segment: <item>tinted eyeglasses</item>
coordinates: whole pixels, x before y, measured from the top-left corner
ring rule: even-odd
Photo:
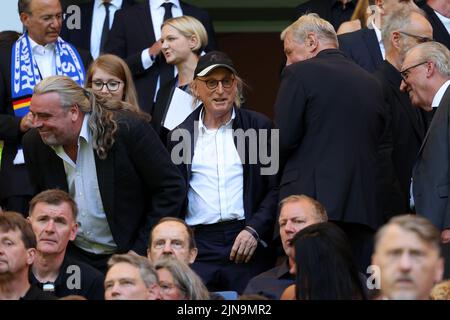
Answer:
[[[424,61],[422,62],[407,68],[399,73],[401,74],[401,75],[404,81],[406,81],[408,78],[410,70],[424,64],[428,63],[428,61]]]
[[[92,81],[92,88],[97,91],[101,91],[106,84],[107,89],[111,92],[117,91],[119,88],[121,83],[123,83],[124,82],[113,80],[111,80],[107,82],[104,82],[100,80],[94,80],[96,81]]]
[[[213,79],[205,80],[198,78],[198,80],[205,82],[208,89],[213,90],[217,88],[220,81],[220,84],[221,82],[223,88],[228,89],[232,87],[235,80],[235,78],[226,78],[221,80],[217,80]]]
[[[432,38],[424,37],[408,33],[408,32],[401,31],[397,31],[401,34],[414,38],[419,42],[417,43],[421,43],[430,42],[434,40]]]

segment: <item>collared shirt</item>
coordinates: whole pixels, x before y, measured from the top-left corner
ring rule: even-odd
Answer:
[[[439,105],[447,89],[450,84],[450,80],[447,80],[440,88],[436,93],[432,101],[432,107],[435,108],[439,107]]]
[[[203,114],[204,110],[201,110],[198,124],[198,138],[196,142],[192,164],[188,195],[189,204],[186,219],[187,225],[211,224],[223,221],[236,220],[241,220],[245,218],[243,203],[243,167],[234,142],[232,124],[235,117],[234,109],[231,118],[228,122],[217,129],[211,130],[206,127],[203,122]]]
[[[150,13],[152,18],[153,30],[155,35],[155,39],[158,40],[161,38],[161,26],[163,22],[165,11],[164,7],[162,7],[162,3],[171,2],[173,5],[171,9],[173,17],[178,17],[183,15],[179,0],[170,0],[172,1],[164,0],[151,0],[150,3]],[[141,56],[142,65],[145,70],[149,68],[153,65],[154,61],[150,56],[147,48],[142,51]],[[160,80],[158,76],[155,94],[154,101],[156,101],[156,95],[159,89],[160,85]],[[175,65],[174,77],[178,73]]]
[[[385,57],[385,48],[383,43],[382,38],[381,30],[377,27],[373,21],[372,20],[371,25],[372,27],[376,34],[376,35],[380,49],[383,59],[384,61]]]
[[[50,76],[55,75],[56,71],[56,62],[55,43],[46,44],[45,46],[40,45],[34,41],[31,37],[29,37],[31,49],[33,53],[33,57],[37,65],[42,79],[46,78]]]
[[[256,294],[264,296],[272,300],[279,300],[282,294],[286,288],[295,283],[295,275],[293,275],[289,272],[289,268],[288,259],[286,258],[283,263],[269,270],[258,275],[250,280],[243,294]]]
[[[89,114],[86,114],[84,118],[78,141],[78,150],[76,163],[67,155],[62,146],[57,146],[53,147],[54,151],[63,161],[69,192],[77,204],[78,208],[78,212],[77,221],[79,225],[77,237],[74,242],[76,246],[88,252],[96,254],[110,254],[116,252],[117,246],[113,239],[104,210],[97,179],[97,174],[91,133],[88,126]]]
[[[450,18],[447,17],[442,15],[436,11],[434,9],[434,11],[436,15],[442,23],[446,29],[449,34],[450,34]]]
[[[104,21],[106,17],[106,12],[105,8],[103,4],[103,0],[95,0],[93,8],[92,25],[90,41],[90,51],[94,60],[99,56],[100,52],[100,44],[101,40]],[[113,23],[115,12],[121,8],[123,0],[112,0],[108,9],[109,11],[109,28],[111,29]]]
[[[433,100],[431,105],[433,109],[437,109],[447,89],[450,84],[450,80],[447,80],[439,89],[434,96]],[[413,193],[413,180],[411,177],[410,192],[410,208],[414,208],[415,205]]]

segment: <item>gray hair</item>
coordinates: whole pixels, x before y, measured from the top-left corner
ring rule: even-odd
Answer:
[[[18,10],[19,14],[24,13],[26,13],[31,14],[30,7],[32,0],[19,0],[18,3]]]
[[[337,49],[338,45],[338,41],[336,33],[333,26],[327,21],[321,18],[315,13],[311,13],[302,15],[299,19],[283,30],[281,34],[281,39],[283,42],[287,34],[291,31],[294,41],[300,43],[304,43],[307,38],[308,34],[313,33],[321,40],[328,43],[334,45]]]
[[[381,240],[390,226],[397,226],[403,230],[416,234],[422,241],[431,245],[440,253],[440,233],[434,225],[430,221],[425,218],[421,216],[413,215],[399,215],[401,216],[396,216],[390,219],[388,223],[381,227],[378,231],[375,236],[375,246],[375,252]]]
[[[389,48],[391,45],[390,37],[393,32],[403,30],[408,30],[408,29],[412,22],[412,18],[411,16],[414,12],[423,16],[426,17],[426,13],[421,9],[417,7],[407,6],[406,7],[399,9],[389,13],[385,17],[385,22],[384,26],[381,31],[381,37],[385,48]]]
[[[111,149],[115,141],[114,137],[119,125],[114,118],[114,111],[121,110],[132,110],[131,106],[125,102],[108,99],[96,93],[91,89],[85,89],[81,87],[73,80],[66,76],[51,76],[44,79],[34,87],[34,94],[39,95],[54,92],[58,94],[60,99],[61,108],[67,112],[72,106],[77,105],[82,113],[90,113],[89,127],[92,132],[93,140],[93,146],[97,153],[99,159],[106,159],[108,151]]]
[[[119,263],[126,263],[135,267],[139,270],[140,275],[147,288],[151,288],[154,284],[158,284],[158,278],[156,270],[148,259],[141,256],[134,254],[129,253],[125,254],[116,254],[112,256],[108,261],[108,270],[115,265]]]
[[[436,67],[440,74],[450,79],[450,51],[442,44],[437,42],[431,41],[433,42],[428,42],[419,44],[408,50],[407,55],[413,50],[418,50],[419,56],[421,60],[426,61],[430,61],[434,63]]]
[[[198,275],[185,263],[175,258],[171,257],[166,257],[158,260],[155,264],[156,271],[163,268],[169,271],[173,278],[175,283],[180,290],[184,293],[187,300],[209,300],[210,298],[209,292]]]

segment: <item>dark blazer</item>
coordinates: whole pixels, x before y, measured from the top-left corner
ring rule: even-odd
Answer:
[[[156,40],[153,28],[149,1],[145,1],[143,5],[136,5],[126,9],[121,9],[116,13],[114,22],[104,51],[115,54],[125,59],[131,70],[134,78],[139,100],[139,104],[144,111],[151,113],[155,96],[156,85],[160,71],[160,65],[166,63],[163,55],[159,55],[156,59],[155,63],[148,69],[144,70],[141,59],[141,54],[143,50],[150,47]],[[212,23],[207,12],[198,8],[180,1],[181,8],[184,14],[192,16],[196,18],[203,23],[208,34],[208,44],[206,51],[216,48],[215,34]]]
[[[399,72],[393,65],[386,61],[383,61],[374,74],[382,88],[385,101],[385,105],[388,109],[390,121],[389,130],[392,137],[392,148],[390,156],[394,171],[392,173],[384,167],[382,171],[389,180],[384,187],[387,204],[388,214],[385,218],[387,219],[394,214],[402,214],[410,211],[409,207],[410,187],[413,167],[425,133],[424,123],[419,108],[412,106],[408,94],[400,91],[401,76]]]
[[[299,5],[295,8],[295,21],[302,15],[306,13],[316,13],[322,18],[330,22],[333,26],[336,31],[342,22],[350,20],[352,14],[356,5],[355,3],[351,3],[346,5],[352,6],[353,10],[348,13],[349,19],[336,21],[333,20],[332,9],[335,1],[331,0],[311,0],[303,3]]]
[[[241,160],[243,160],[243,175],[244,183],[243,190],[244,206],[246,225],[250,226],[256,230],[261,238],[267,242],[272,240],[277,208],[278,191],[277,190],[277,179],[276,175],[261,175],[261,168],[268,167],[262,164],[259,156],[256,164],[251,164],[249,156],[249,140],[246,138],[245,147],[245,155],[240,154]],[[202,106],[200,106],[181,124],[169,133],[168,143],[169,151],[173,150],[176,145],[183,142],[183,156],[187,161],[178,165],[185,179],[187,189],[191,176],[191,165],[195,150],[194,131],[198,129],[193,127],[198,121]],[[233,130],[242,129],[245,131],[249,129],[265,129],[269,130],[273,128],[272,123],[268,118],[261,114],[250,110],[235,108],[236,116],[233,122]],[[177,130],[184,130],[190,134],[191,140],[174,141],[170,141]],[[268,150],[270,150],[270,135],[268,141]],[[188,150],[192,150],[191,154],[184,152]],[[258,151],[260,140],[259,135],[258,138]],[[237,142],[235,138],[235,146]]]
[[[443,44],[448,48],[450,49],[450,35],[445,27],[434,11],[425,1],[421,6],[421,10],[422,9],[426,12],[428,20],[432,26],[433,30],[433,36],[434,40]]]
[[[61,32],[61,36],[62,38],[78,47],[90,52],[91,40],[92,21],[94,5],[95,1],[89,1],[91,2],[79,4],[78,6],[80,10],[81,25],[81,29],[67,29],[67,21],[64,21]],[[122,8],[126,8],[131,6],[135,4],[135,0],[123,0],[122,4]]]
[[[344,52],[346,56],[371,73],[375,71],[377,67],[383,60],[377,37],[374,29],[364,28],[357,31],[343,34],[338,36],[339,46],[340,50]]]
[[[176,86],[177,79],[173,78],[171,81],[159,89],[155,103],[155,104],[152,110],[152,116],[151,123],[156,132],[160,137],[163,143],[166,144],[167,140],[167,136],[170,131],[163,126],[163,121],[164,121],[174,93]]]
[[[17,152],[17,148],[21,141],[22,137],[20,130],[20,119],[14,115],[11,96],[11,58],[12,44],[0,48],[0,140],[5,140],[1,163],[0,176],[0,199],[12,196],[23,195],[32,195],[33,191],[29,180],[27,171],[24,165],[13,165],[13,161]],[[85,67],[89,65],[92,59],[89,53],[83,50],[78,51]]]
[[[98,182],[102,202],[111,232],[120,252],[126,252],[131,249],[145,256],[150,229],[160,218],[167,216],[178,216],[186,195],[185,183],[179,171],[172,163],[167,151],[148,122],[127,112],[117,112],[118,131],[115,136],[115,142],[106,159],[101,161],[94,151]],[[51,188],[68,189],[65,171],[62,159],[57,155],[52,148],[44,144],[37,130],[32,130],[24,136],[23,142],[25,154],[31,179],[38,192]]]
[[[441,231],[450,228],[450,207],[448,202],[450,181],[450,167],[449,163],[450,155],[450,128],[449,124],[450,118],[450,87],[448,87],[434,116],[419,152],[416,163],[413,170],[413,193],[416,211],[417,213],[427,218]]]
[[[316,57],[290,65],[284,69],[275,105],[275,124],[280,130],[280,162],[283,169],[280,185],[280,199],[295,194],[304,194],[316,199],[324,205],[327,210],[329,219],[337,221],[363,224],[375,229],[381,224],[381,218],[377,209],[376,194],[376,173],[377,148],[384,123],[383,102],[381,89],[373,76],[345,57],[341,51],[334,49],[327,49],[320,52]]]

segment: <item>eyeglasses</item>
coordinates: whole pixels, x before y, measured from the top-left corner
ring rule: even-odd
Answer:
[[[428,63],[428,61],[424,61],[420,63],[419,63],[408,68],[400,72],[401,75],[404,81],[406,81],[408,78],[410,70],[424,64]]]
[[[205,82],[208,89],[213,90],[217,88],[220,81],[220,84],[221,82],[223,88],[228,89],[232,87],[234,82],[235,78],[226,78],[221,80],[217,80],[213,79],[205,80],[198,78],[198,80]]]
[[[415,38],[418,42],[418,43],[422,43],[434,41],[433,40],[432,38],[424,37],[412,34],[402,31],[397,31],[400,33],[407,36]]]
[[[107,82],[104,82],[100,80],[94,80],[96,81],[92,81],[92,88],[97,91],[101,91],[106,84],[107,89],[111,92],[117,91],[119,88],[121,83],[123,83],[124,82],[113,80],[111,80]]]

